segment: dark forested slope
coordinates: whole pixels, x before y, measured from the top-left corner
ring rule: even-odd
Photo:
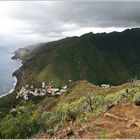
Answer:
[[[135,28],[133,29],[128,29],[122,32],[102,33],[98,33],[96,34],[92,33],[88,33],[83,35],[79,37],[70,37],[60,40],[43,44],[40,48],[38,53],[30,60],[26,62],[23,66],[17,73],[18,75],[20,72],[20,77],[24,77],[24,81],[20,80],[25,83],[27,82],[33,81],[37,84],[43,81],[49,82],[54,80],[55,85],[59,85],[65,83],[70,79],[74,81],[80,80],[84,79],[96,84],[108,83],[111,84],[119,84],[125,82],[131,78],[140,77],[140,28]]]

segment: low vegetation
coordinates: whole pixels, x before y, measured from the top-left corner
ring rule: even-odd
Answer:
[[[53,106],[50,111],[49,108],[45,108],[45,103],[44,105],[45,101],[47,107],[47,101],[50,103],[55,99],[51,97],[45,97],[47,98],[41,100],[34,103],[32,100],[28,101],[20,101],[20,103],[17,103],[15,108],[16,110],[11,111],[1,118],[0,125],[0,138],[29,138],[34,137],[38,133],[44,133],[48,134],[52,133],[52,135],[62,126],[66,123],[73,122],[81,123],[81,120],[83,123],[87,115],[87,114],[91,114],[94,117],[98,116],[100,113],[111,108],[112,107],[126,100],[133,103],[138,104],[140,101],[140,94],[139,90],[140,90],[138,86],[134,86],[136,87],[127,87],[127,89],[122,89],[114,93],[115,92],[109,93],[111,94],[90,92],[85,90],[85,95],[82,95],[81,98],[78,98],[70,102],[61,101],[61,97],[58,97],[54,106]],[[74,87],[77,88],[77,84],[74,86],[72,91],[71,90],[65,95],[61,95],[64,97],[71,100],[70,95],[71,97],[71,92],[74,92]],[[98,138],[102,138],[106,137],[105,133],[105,129]],[[79,81],[79,89],[83,83],[81,81],[81,85]],[[104,88],[101,90],[105,92]],[[90,84],[89,82],[89,86],[90,88]],[[50,100],[46,100],[48,99],[52,99]],[[88,85],[87,88],[88,90]]]
[[[136,105],[140,105],[140,92],[139,92],[135,94],[134,93],[133,101]]]

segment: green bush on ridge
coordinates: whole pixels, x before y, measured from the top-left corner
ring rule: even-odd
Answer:
[[[140,92],[139,92],[135,94],[134,93],[133,99],[133,103],[134,101],[135,105],[140,105]]]

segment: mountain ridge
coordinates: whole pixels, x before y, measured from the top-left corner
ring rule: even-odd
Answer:
[[[34,80],[37,86],[41,81],[49,82],[53,80],[55,85],[59,86],[61,84],[66,83],[70,79],[74,81],[81,80],[87,80],[95,84],[100,84],[104,83],[116,85],[126,82],[132,78],[136,77],[140,77],[139,69],[140,63],[139,64],[140,59],[139,55],[140,51],[140,44],[139,40],[140,34],[140,28],[135,28],[133,29],[127,29],[122,32],[100,33],[95,34],[90,32],[79,37],[76,36],[72,37],[68,37],[57,41],[46,43],[42,46],[41,46],[39,51],[34,58],[26,62],[24,66],[19,69],[21,77],[24,77],[25,81],[29,81],[28,80],[31,75],[33,82]],[[23,73],[24,70],[24,75]]]

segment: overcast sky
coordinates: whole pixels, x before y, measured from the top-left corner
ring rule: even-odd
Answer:
[[[62,2],[54,1],[46,1],[42,2],[32,1],[22,1],[24,2],[16,1],[11,1],[4,2],[0,1],[0,46],[20,47],[35,43],[44,42],[55,40],[68,36],[80,35],[91,31],[95,33],[100,32],[110,32],[115,30],[117,31],[121,31],[127,28],[138,27],[140,26],[140,2],[125,2],[127,1],[121,2],[96,2],[90,1],[86,2],[82,1],[77,2],[71,1],[60,1]]]

